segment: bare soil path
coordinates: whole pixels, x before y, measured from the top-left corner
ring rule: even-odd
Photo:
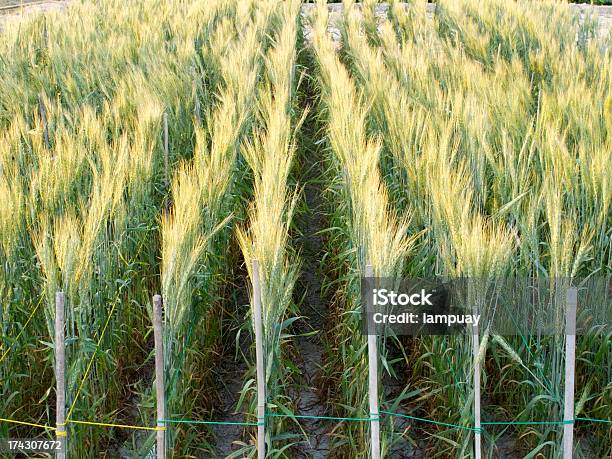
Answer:
[[[321,231],[328,227],[327,220],[324,212],[322,166],[322,150],[313,142],[317,139],[315,111],[311,109],[302,129],[301,140],[302,154],[299,159],[301,168],[299,181],[304,187],[303,211],[297,218],[300,232],[301,256],[303,263],[296,294],[304,294],[301,309],[302,318],[296,322],[295,326],[298,336],[294,346],[299,356],[298,367],[301,373],[301,380],[295,392],[298,414],[308,416],[327,416],[326,393],[320,371],[325,361],[325,328],[328,312],[325,298],[322,297],[320,261],[323,255],[323,238]],[[297,446],[294,457],[298,459],[320,459],[328,456],[329,442],[329,434],[333,427],[333,422],[319,419],[299,419],[307,438]],[[308,80],[305,84],[304,104],[309,104],[313,98],[314,90]]]
[[[218,369],[216,373],[219,384],[216,391],[218,400],[218,409],[214,416],[214,421],[231,424],[216,424],[212,426],[214,438],[213,445],[216,450],[215,458],[224,458],[240,449],[244,426],[230,423],[239,423],[246,422],[245,414],[238,411],[237,407],[244,381],[245,375],[248,369],[244,356],[249,355],[251,343],[248,333],[241,333],[236,341],[239,326],[243,321],[239,319],[247,314],[250,301],[247,287],[249,283],[246,271],[238,274],[241,281],[237,283],[233,303],[233,317],[229,317],[226,321],[233,330],[229,330],[225,342],[232,343],[221,357]]]

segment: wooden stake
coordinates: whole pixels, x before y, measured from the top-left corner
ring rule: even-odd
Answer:
[[[156,387],[157,423],[157,427],[165,430],[157,430],[157,459],[166,459],[166,449],[165,432],[166,424],[162,421],[166,419],[165,410],[166,403],[165,396],[164,362],[163,343],[162,314],[162,299],[160,295],[153,296],[153,315],[155,354]]]
[[[43,128],[43,136],[46,147],[50,150],[50,144],[48,131],[47,122],[46,110],[43,99],[42,93],[39,93],[38,97],[39,113],[41,119],[41,123]]]
[[[257,412],[258,428],[257,443],[258,459],[265,459],[265,407],[266,403],[265,386],[265,370],[264,361],[262,317],[261,290],[259,272],[259,265],[257,260],[253,260],[252,264],[253,276],[253,288],[254,310],[255,328],[256,350],[257,382]]]
[[[564,421],[574,421],[574,396],[575,374],[575,356],[576,334],[577,293],[576,287],[570,287],[567,292],[566,309],[566,342],[565,365],[565,370]],[[573,453],[573,431],[574,427],[573,422],[564,422],[563,445],[563,455],[564,459],[572,459]]]
[[[55,329],[55,347],[56,371],[56,439],[63,444],[56,456],[57,459],[65,459],[67,443],[66,438],[65,413],[66,406],[65,397],[65,335],[64,331],[65,317],[65,298],[63,292],[57,292],[55,299],[56,306]]]
[[[369,415],[373,420],[370,421],[371,440],[371,459],[380,459],[380,428],[379,415],[378,392],[378,359],[377,338],[376,334],[368,334],[368,362],[369,396]],[[365,268],[365,278],[374,278],[373,267],[368,264]]]
[[[478,358],[480,347],[479,330],[477,325],[473,331],[472,339],[473,345],[473,354],[474,372],[473,376],[474,392],[474,425],[475,429],[474,434],[474,445],[475,459],[482,459],[481,422],[481,364]],[[478,314],[478,308],[474,308],[475,310],[474,314]]]
[[[169,186],[169,145],[168,122],[168,113],[164,111],[163,118],[164,154],[164,180],[167,188]]]

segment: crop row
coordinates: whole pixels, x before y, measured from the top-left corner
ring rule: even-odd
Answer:
[[[412,450],[428,457],[474,457],[475,371],[482,370],[483,451],[493,458],[504,444],[526,457],[559,457],[562,452],[565,337],[528,334],[504,337],[482,328],[475,350],[472,336],[381,336],[377,343],[379,393],[370,397],[368,339],[361,333],[362,277],[468,279],[469,303],[483,304],[489,291],[508,278],[535,279],[551,291],[610,273],[610,167],[612,151],[612,70],[610,37],[600,37],[593,17],[577,18],[568,7],[547,2],[439,1],[432,19],[424,1],[390,3],[382,22],[375,2],[344,0],[335,42],[326,3],[319,2],[305,21],[312,31],[306,44],[299,1],[247,0],[102,2],[74,1],[65,11],[8,22],[0,38],[0,438],[40,436],[39,427],[11,424],[13,420],[55,426],[54,324],[56,291],[65,292],[68,457],[147,456],[154,446],[153,425],[165,423],[167,448],[171,457],[255,457],[257,424],[264,424],[269,457],[311,457],[315,440],[330,457],[366,457],[372,449],[371,431],[380,424],[382,457],[394,458]],[[610,418],[610,334],[595,328],[577,339],[575,418]],[[155,420],[151,297],[162,295],[166,420]],[[575,425],[578,457],[609,457],[612,430],[606,422]],[[255,347],[255,284],[261,288],[265,406],[259,405]],[[324,243],[320,254],[301,249],[301,241],[318,236]],[[305,204],[314,194],[322,209],[317,225],[303,224],[316,213]],[[315,381],[304,382],[307,365],[319,367]],[[235,391],[226,407],[223,385]],[[308,320],[320,327],[304,334]],[[376,398],[382,414],[369,412]],[[321,292],[302,292],[320,283]],[[303,316],[319,313],[321,322]]]
[[[384,141],[380,164],[397,208],[412,215],[409,232],[419,235],[404,274],[413,276],[488,277],[520,276],[546,278],[561,285],[564,279],[609,272],[610,260],[609,206],[610,116],[610,67],[605,38],[599,38],[589,17],[579,24],[565,7],[545,5],[439,1],[433,21],[426,17],[425,4],[417,2],[406,9],[396,2],[389,7],[389,21],[378,27],[372,2],[366,2],[361,15],[346,1],[341,27],[342,54],[361,92],[363,104],[369,108],[368,125],[372,135]],[[484,411],[496,420],[527,422],[515,430],[523,442],[515,448],[552,457],[561,451],[561,425],[533,426],[528,422],[545,422],[563,417],[563,339],[528,335],[513,339],[484,334],[479,354],[486,361],[485,384],[495,403]],[[453,339],[424,338],[413,344],[418,364],[412,362],[413,410],[464,425],[473,423],[470,354],[471,343]],[[577,376],[582,385],[575,416],[601,417],[608,410],[604,395],[609,388],[609,367],[602,359],[610,337],[594,330],[593,334],[578,339],[578,352],[582,359]],[[438,454],[471,450],[470,431],[437,431],[430,436]],[[608,427],[596,428],[598,454],[607,454]],[[486,441],[494,451],[498,429]]]

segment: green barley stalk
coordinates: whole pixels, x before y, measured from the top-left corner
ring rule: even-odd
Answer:
[[[273,47],[268,50],[266,61],[266,81],[258,95],[262,129],[255,133],[255,138],[244,147],[243,153],[254,174],[254,194],[246,227],[238,229],[238,239],[251,280],[253,280],[252,262],[257,259],[260,274],[267,398],[270,409],[282,412],[294,410],[284,388],[291,377],[291,365],[285,363],[285,345],[295,311],[293,304],[293,290],[299,271],[299,266],[289,240],[289,233],[298,193],[289,189],[288,181],[295,154],[295,131],[299,126],[295,126],[293,121],[296,87],[296,46],[298,30],[298,2],[290,2],[282,7],[282,22]],[[269,425],[267,442],[269,454],[283,450],[287,446],[273,442],[275,436],[283,433],[288,424],[278,421]],[[256,398],[253,393],[249,406],[249,413],[255,416]],[[253,386],[251,378],[245,383],[245,387]]]

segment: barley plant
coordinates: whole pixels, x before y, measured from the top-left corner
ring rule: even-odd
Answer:
[[[537,306],[553,309],[552,323],[562,325],[565,289],[574,284],[610,315],[609,282],[611,269],[612,33],[603,36],[596,14],[555,1],[456,0],[389,2],[343,0],[340,11],[321,0],[311,6],[295,0],[72,1],[59,11],[0,17],[0,438],[55,438],[55,296],[61,290],[66,298],[66,396],[68,457],[154,457],[156,422],[165,422],[168,457],[257,457],[256,422],[265,423],[267,458],[311,458],[310,443],[323,443],[325,458],[369,458],[370,439],[367,338],[361,332],[361,281],[370,265],[376,277],[465,280],[465,303],[483,309],[495,306],[491,294],[515,279],[541,291]],[[483,449],[485,457],[560,458],[563,449],[564,402],[565,334],[521,333],[505,337],[484,326],[476,349],[470,336],[382,336],[378,341],[382,457],[474,457],[474,370],[479,363],[482,382]],[[591,328],[576,339],[575,458],[612,457],[612,334],[579,304],[579,315]],[[154,294],[162,295],[166,420],[157,420],[151,302]],[[261,288],[266,406],[266,418],[258,420],[253,295],[256,260]],[[305,335],[321,357],[309,389],[325,422],[300,419]],[[321,253],[301,252],[299,238],[321,238]],[[232,405],[225,409],[221,387],[238,386]],[[321,315],[321,330],[302,331],[311,314]],[[211,427],[209,423],[240,418],[239,428]],[[313,234],[301,234],[309,217],[322,227]],[[222,451],[218,443],[231,433],[231,452]],[[321,292],[301,291],[318,283]]]
[[[389,22],[378,25],[370,3],[361,15],[346,1],[342,23],[342,51],[370,109],[368,123],[372,134],[384,138],[380,167],[388,180],[395,203],[413,214],[414,231],[422,230],[422,255],[407,266],[410,273],[476,277],[508,275],[561,279],[583,277],[593,272],[610,273],[610,232],[605,220],[610,211],[609,180],[610,147],[604,106],[610,91],[610,66],[589,16],[581,22],[567,8],[556,5],[463,2],[439,2],[433,20],[426,19],[424,3],[404,7],[394,2],[388,10]],[[486,408],[495,419],[549,421],[563,417],[563,340],[547,337],[528,336],[509,341],[497,335],[487,350],[485,334],[481,354],[487,351],[496,375],[487,382],[493,393],[505,393],[500,402]],[[423,363],[434,371],[416,386],[440,389],[414,393],[416,405],[427,407],[427,413],[470,425],[470,390],[456,384],[461,363],[469,360],[469,344],[435,339],[421,341],[418,353],[433,356]],[[560,455],[561,426],[516,426],[526,454]],[[609,365],[601,364],[580,369],[578,379],[597,373],[597,382],[585,383],[575,415],[588,409],[594,393],[609,392]],[[438,454],[470,454],[469,435],[436,429],[431,434]],[[598,356],[609,344],[609,337],[597,332],[578,341],[580,355]],[[609,454],[609,428],[598,429],[597,454]],[[591,407],[600,414],[609,403],[606,396]],[[489,439],[493,455],[495,442],[504,432],[494,431]],[[447,361],[449,345],[454,355],[462,351],[465,358]],[[470,368],[462,370],[460,380],[469,382]],[[506,382],[517,381],[515,390],[507,391]],[[535,25],[544,23],[554,24],[548,29]],[[434,263],[427,265],[419,261],[425,258]]]
[[[258,58],[268,24],[268,15],[261,12],[253,19],[246,8],[237,14],[236,23],[228,22],[224,24],[234,36],[232,43],[225,43],[225,54],[219,57],[219,75],[224,81],[217,103],[203,118],[203,125],[196,127],[193,157],[179,164],[171,188],[172,209],[162,216],[161,229],[161,289],[165,304],[167,333],[165,345],[168,380],[167,395],[167,410],[173,416],[192,419],[210,415],[213,399],[206,400],[207,409],[203,409],[199,397],[207,394],[197,394],[194,390],[199,384],[210,385],[212,381],[208,368],[212,363],[212,349],[217,346],[220,335],[219,312],[212,307],[229,272],[222,256],[227,250],[235,217],[242,215],[240,197],[245,193],[246,177],[238,157],[240,146],[252,123],[254,115],[250,109],[255,99],[256,85],[260,70]],[[187,432],[177,441],[177,454],[186,449],[185,437],[198,433],[186,425]],[[226,39],[226,35],[220,35],[218,39]]]
[[[291,325],[296,319],[297,312],[294,305],[293,291],[300,266],[289,240],[292,221],[299,190],[290,188],[289,181],[295,154],[295,130],[299,127],[300,117],[296,110],[295,100],[297,88],[296,43],[299,30],[298,16],[299,2],[291,1],[282,6],[281,20],[274,35],[275,41],[265,57],[265,76],[258,94],[258,108],[261,127],[254,130],[253,139],[244,145],[243,153],[253,173],[254,179],[254,190],[245,227],[238,228],[238,239],[244,258],[251,282],[255,282],[252,262],[257,261],[261,293],[264,355],[267,405],[269,409],[284,413],[295,412],[295,406],[285,388],[291,377],[291,365],[287,363],[286,347]],[[269,455],[283,450],[292,439],[286,432],[288,423],[280,419],[270,419],[266,421],[268,431],[267,439]],[[257,418],[255,384],[255,375],[252,370],[248,375],[243,391],[249,391],[248,410],[253,420],[262,421]],[[235,452],[235,457],[253,456],[256,452],[249,446]],[[251,320],[255,311],[251,309]]]
[[[193,289],[205,289],[221,273],[211,253],[221,250],[244,174],[236,172],[238,147],[251,119],[246,110],[252,101],[259,72],[257,60],[270,26],[272,8],[221,1],[206,5],[180,1],[157,8],[150,2],[138,2],[127,8],[120,2],[108,2],[100,7],[78,1],[63,14],[36,16],[14,25],[9,23],[2,37],[3,59],[2,113],[3,121],[2,186],[11,198],[3,203],[3,336],[16,336],[31,312],[38,308],[22,337],[39,337],[42,343],[52,341],[55,291],[64,290],[67,300],[68,419],[89,421],[151,425],[152,413],[145,409],[127,413],[128,396],[149,405],[150,381],[136,378],[147,370],[150,350],[148,305],[152,294],[158,291],[171,299],[166,306],[170,363],[183,354],[176,337],[194,315],[187,302]],[[19,347],[12,349],[3,366],[3,390],[12,395],[3,411],[15,418],[27,418],[53,426],[53,411],[35,410],[27,400],[47,400],[52,382],[52,359],[37,351],[38,361],[20,362]],[[108,445],[116,433],[95,427],[69,424],[70,452],[82,457]],[[40,368],[28,391],[15,391],[20,379]],[[123,384],[125,380],[139,384],[128,392]],[[245,59],[244,45],[249,44],[251,59]],[[139,445],[139,449],[151,448],[151,439]],[[174,397],[170,396],[169,407],[177,407]]]

